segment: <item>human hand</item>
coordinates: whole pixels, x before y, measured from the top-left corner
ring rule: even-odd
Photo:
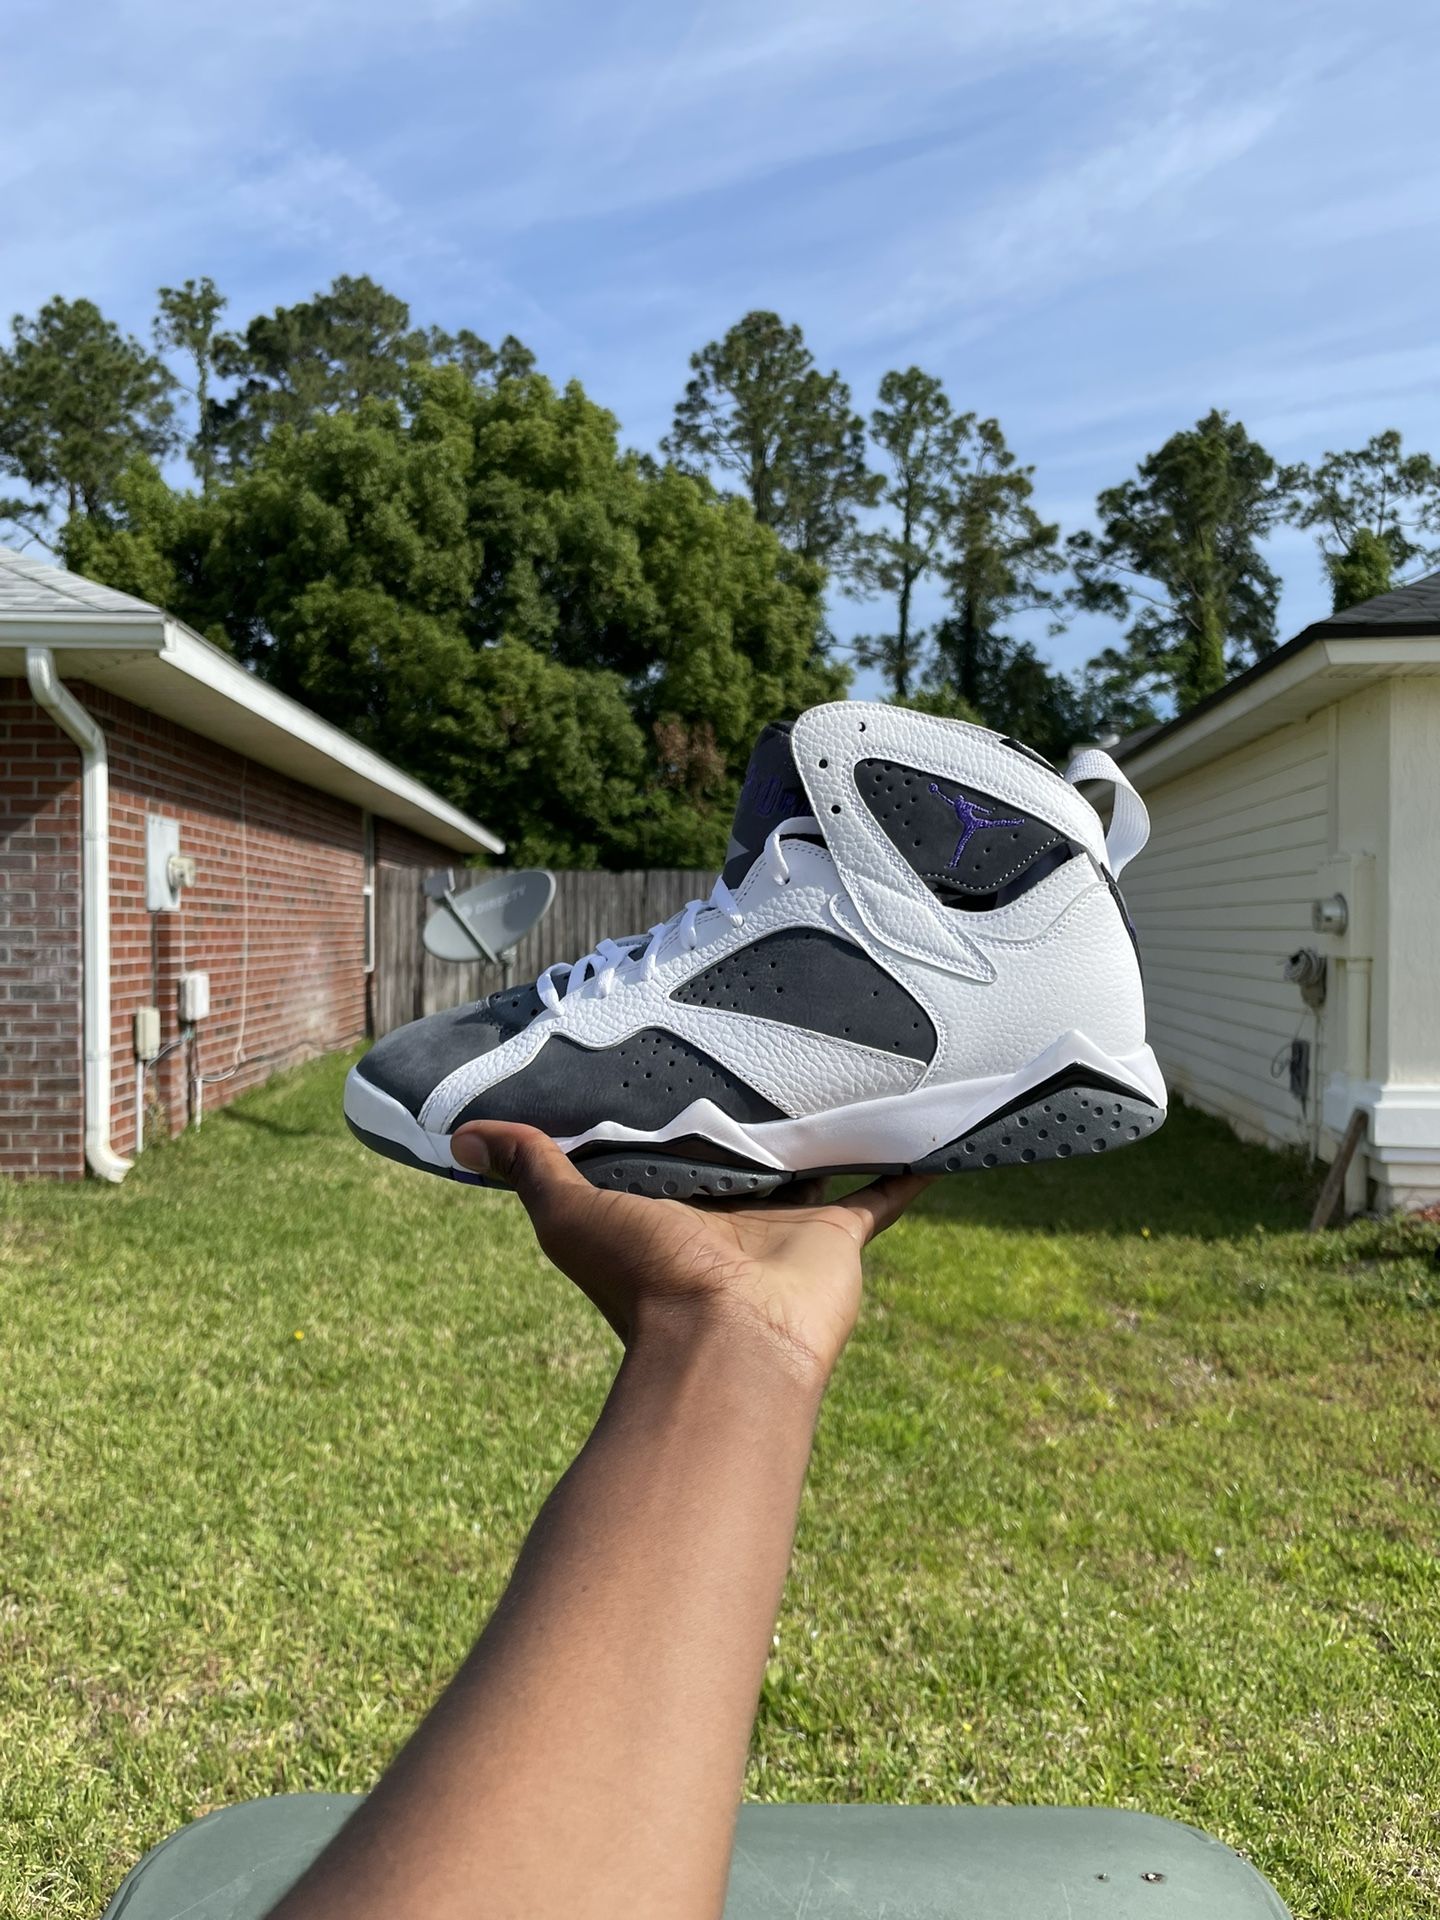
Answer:
[[[686,1326],[759,1337],[803,1380],[823,1387],[853,1327],[861,1298],[861,1252],[930,1183],[923,1176],[890,1175],[826,1205],[823,1179],[793,1183],[768,1202],[729,1201],[703,1206],[594,1188],[548,1136],[534,1128],[498,1122],[471,1122],[456,1132],[451,1143],[457,1163],[513,1187],[528,1212],[541,1248],[592,1300],[627,1346],[649,1325]]]

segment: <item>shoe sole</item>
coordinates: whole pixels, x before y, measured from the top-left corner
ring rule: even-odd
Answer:
[[[765,1123],[744,1129],[704,1101],[685,1111],[659,1135],[628,1136],[612,1122],[559,1143],[597,1187],[674,1199],[763,1197],[798,1179],[903,1172],[942,1175],[1103,1154],[1156,1133],[1166,1117],[1165,1086],[1150,1048],[1118,1059],[1107,1057],[1080,1034],[1071,1032],[1019,1074],[930,1088],[919,1094],[872,1101],[794,1121]],[[408,1109],[352,1069],[346,1083],[345,1116],[351,1132],[369,1148],[400,1163],[475,1186],[500,1185],[454,1164],[449,1135],[425,1132]],[[677,1152],[699,1135],[705,1154]],[[872,1142],[883,1142],[889,1154],[874,1153]]]

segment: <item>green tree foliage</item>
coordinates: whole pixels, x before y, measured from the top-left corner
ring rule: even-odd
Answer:
[[[884,503],[889,523],[863,537],[861,585],[895,596],[894,629],[856,642],[859,661],[882,667],[896,702],[1009,730],[1049,751],[1063,752],[1072,740],[1077,708],[1072,688],[1041,661],[1033,646],[1016,642],[1006,629],[1016,615],[1057,604],[1052,578],[1062,568],[1058,528],[1043,521],[1032,506],[1032,469],[1019,467],[996,420],[955,413],[939,381],[915,367],[883,377],[871,433],[889,464]],[[944,577],[954,612],[929,633],[916,629],[912,615],[915,587],[931,573]]]
[[[573,385],[558,393],[539,375],[517,372],[476,385],[470,369],[456,362],[415,371],[409,405],[388,397],[273,427],[241,470],[207,499],[173,493],[151,468],[128,476],[113,524],[75,524],[66,549],[91,572],[148,594],[212,637],[221,636],[252,669],[435,786],[506,836],[515,858],[562,863],[719,865],[739,776],[760,725],[842,691],[845,677],[821,657],[821,573],[784,549],[740,501],[719,499],[705,483],[620,452],[615,421]]]
[[[716,864],[751,739],[764,723],[843,692],[847,676],[826,658],[826,579],[894,608],[885,630],[855,643],[861,663],[880,666],[895,701],[1012,732],[1058,760],[1078,741],[1147,724],[1171,699],[1183,710],[1274,646],[1277,584],[1261,545],[1282,513],[1317,531],[1338,608],[1384,590],[1401,569],[1440,553],[1440,467],[1387,431],[1360,448],[1282,472],[1239,423],[1216,411],[1170,439],[1098,502],[1098,527],[1065,543],[1035,507],[1033,470],[1017,463],[996,420],[956,412],[938,379],[915,366],[884,376],[869,429],[883,472],[869,471],[865,430],[839,373],[819,370],[799,328],[757,310],[695,355],[661,463],[620,449],[616,422],[577,386],[553,388],[520,342],[416,325],[405,302],[368,277],[340,277],[324,292],[221,333],[225,301],[208,278],[160,290],[155,345],[187,362],[197,421],[188,448],[199,491],[174,487],[162,465],[177,443],[174,376],[86,301],[53,300],[0,347],[0,470],[26,489],[0,510],[86,573],[168,607],[262,674],[504,831],[517,857],[562,862]],[[1072,677],[1052,670],[1015,624],[1068,603],[1127,622],[1124,638]],[[916,607],[930,581],[943,583],[949,609],[937,625],[920,626]],[[1057,591],[1066,556],[1077,584]]]
[[[857,541],[857,587],[893,597],[896,621],[891,631],[858,639],[854,648],[859,664],[880,666],[897,702],[908,702],[922,669],[927,636],[913,622],[914,589],[936,568],[956,507],[954,472],[967,422],[958,420],[940,382],[915,366],[886,374],[879,383],[878,406],[871,416],[871,436],[887,463],[880,502],[890,515],[887,523]]]
[[[1002,630],[1018,613],[1054,607],[1058,597],[1050,582],[1063,567],[1058,526],[1043,521],[1033,506],[1033,468],[1019,466],[996,420],[963,416],[953,471],[944,575],[953,612],[935,635],[939,675],[983,713],[993,704],[1002,673],[1017,650]]]
[[[454,335],[413,325],[408,304],[367,277],[339,276],[328,290],[308,300],[252,319],[242,333],[217,336],[213,346],[216,372],[236,383],[232,394],[213,409],[213,437],[232,466],[247,463],[267,436],[279,427],[305,428],[325,416],[355,411],[367,400],[413,401],[416,377],[436,364],[454,364],[474,381],[528,371],[534,362],[527,349],[509,336],[496,351],[469,330]]]
[[[1228,676],[1273,650],[1279,582],[1259,548],[1284,508],[1273,458],[1222,412],[1213,410],[1191,429],[1178,432],[1140,463],[1137,476],[1099,496],[1099,530],[1072,535],[1068,548],[1078,584],[1077,604],[1131,620],[1124,649],[1101,653],[1096,667],[1118,685],[1172,695],[1182,711],[1219,688]]]
[[[1299,526],[1320,529],[1319,548],[1331,586],[1335,612],[1391,589],[1396,574],[1414,563],[1435,558],[1438,550],[1432,537],[1440,528],[1440,469],[1428,454],[1404,454],[1401,434],[1393,429],[1375,435],[1362,449],[1327,453],[1314,468],[1301,464],[1286,470],[1281,481],[1294,500],[1294,519]]]
[[[218,319],[227,303],[208,276],[198,281],[189,278],[181,288],[161,287],[158,296],[159,311],[154,324],[155,341],[161,351],[180,352],[193,364],[196,431],[188,450],[203,493],[209,495],[215,475],[215,427],[211,387],[214,371]]]
[[[220,547],[221,522],[198,494],[171,488],[152,461],[138,454],[115,482],[111,500],[103,517],[75,513],[61,528],[58,551],[65,567],[172,611],[184,606],[191,624],[217,644],[229,648],[222,610],[207,603],[208,581]]]
[[[821,374],[798,326],[784,324],[774,312],[754,311],[691,357],[692,374],[662,449],[685,471],[734,477],[751,503],[757,519],[803,557],[843,570],[857,529],[857,510],[876,501],[880,482],[867,468],[864,423],[852,408],[850,389],[837,372]]]
[[[0,475],[20,479],[29,495],[0,501],[0,519],[10,519],[45,543],[54,515],[103,514],[113,501],[120,476],[137,455],[159,456],[173,445],[173,379],[163,363],[134,339],[122,335],[91,301],[54,298],[32,319],[14,317],[10,348],[0,348]]]
[[[892,693],[888,698],[888,704],[946,719],[951,719],[979,725],[986,724],[983,716],[950,687],[931,683],[922,685],[903,697]]]

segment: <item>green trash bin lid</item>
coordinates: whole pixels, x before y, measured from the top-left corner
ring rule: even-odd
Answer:
[[[885,1920],[1289,1920],[1288,1911],[1262,1877],[1233,1851],[1193,1828],[1154,1816],[1114,1809],[752,1805],[742,1808],[724,1920],[853,1920],[883,1915]],[[260,1920],[360,1803],[354,1795],[293,1795],[245,1803],[210,1814],[161,1843],[126,1877],[103,1920]]]

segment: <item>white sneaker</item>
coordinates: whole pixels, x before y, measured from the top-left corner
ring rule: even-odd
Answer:
[[[1140,961],[1115,878],[1149,833],[1145,808],[1117,765],[1101,751],[1083,752],[1063,777],[1029,749],[984,729],[880,704],[836,702],[762,733],[742,788],[728,860],[711,894],[644,934],[606,940],[576,963],[551,965],[532,985],[415,1022],[388,1035],[350,1072],[344,1100],[348,1125],[369,1147],[412,1166],[474,1182],[451,1158],[450,1134],[471,1119],[522,1121],[548,1131],[596,1184],[673,1197],[768,1192],[800,1174],[908,1169],[940,1174],[1107,1152],[1152,1134],[1165,1118],[1166,1088],[1146,1039]],[[1116,800],[1109,838],[1078,780],[1112,782]]]

